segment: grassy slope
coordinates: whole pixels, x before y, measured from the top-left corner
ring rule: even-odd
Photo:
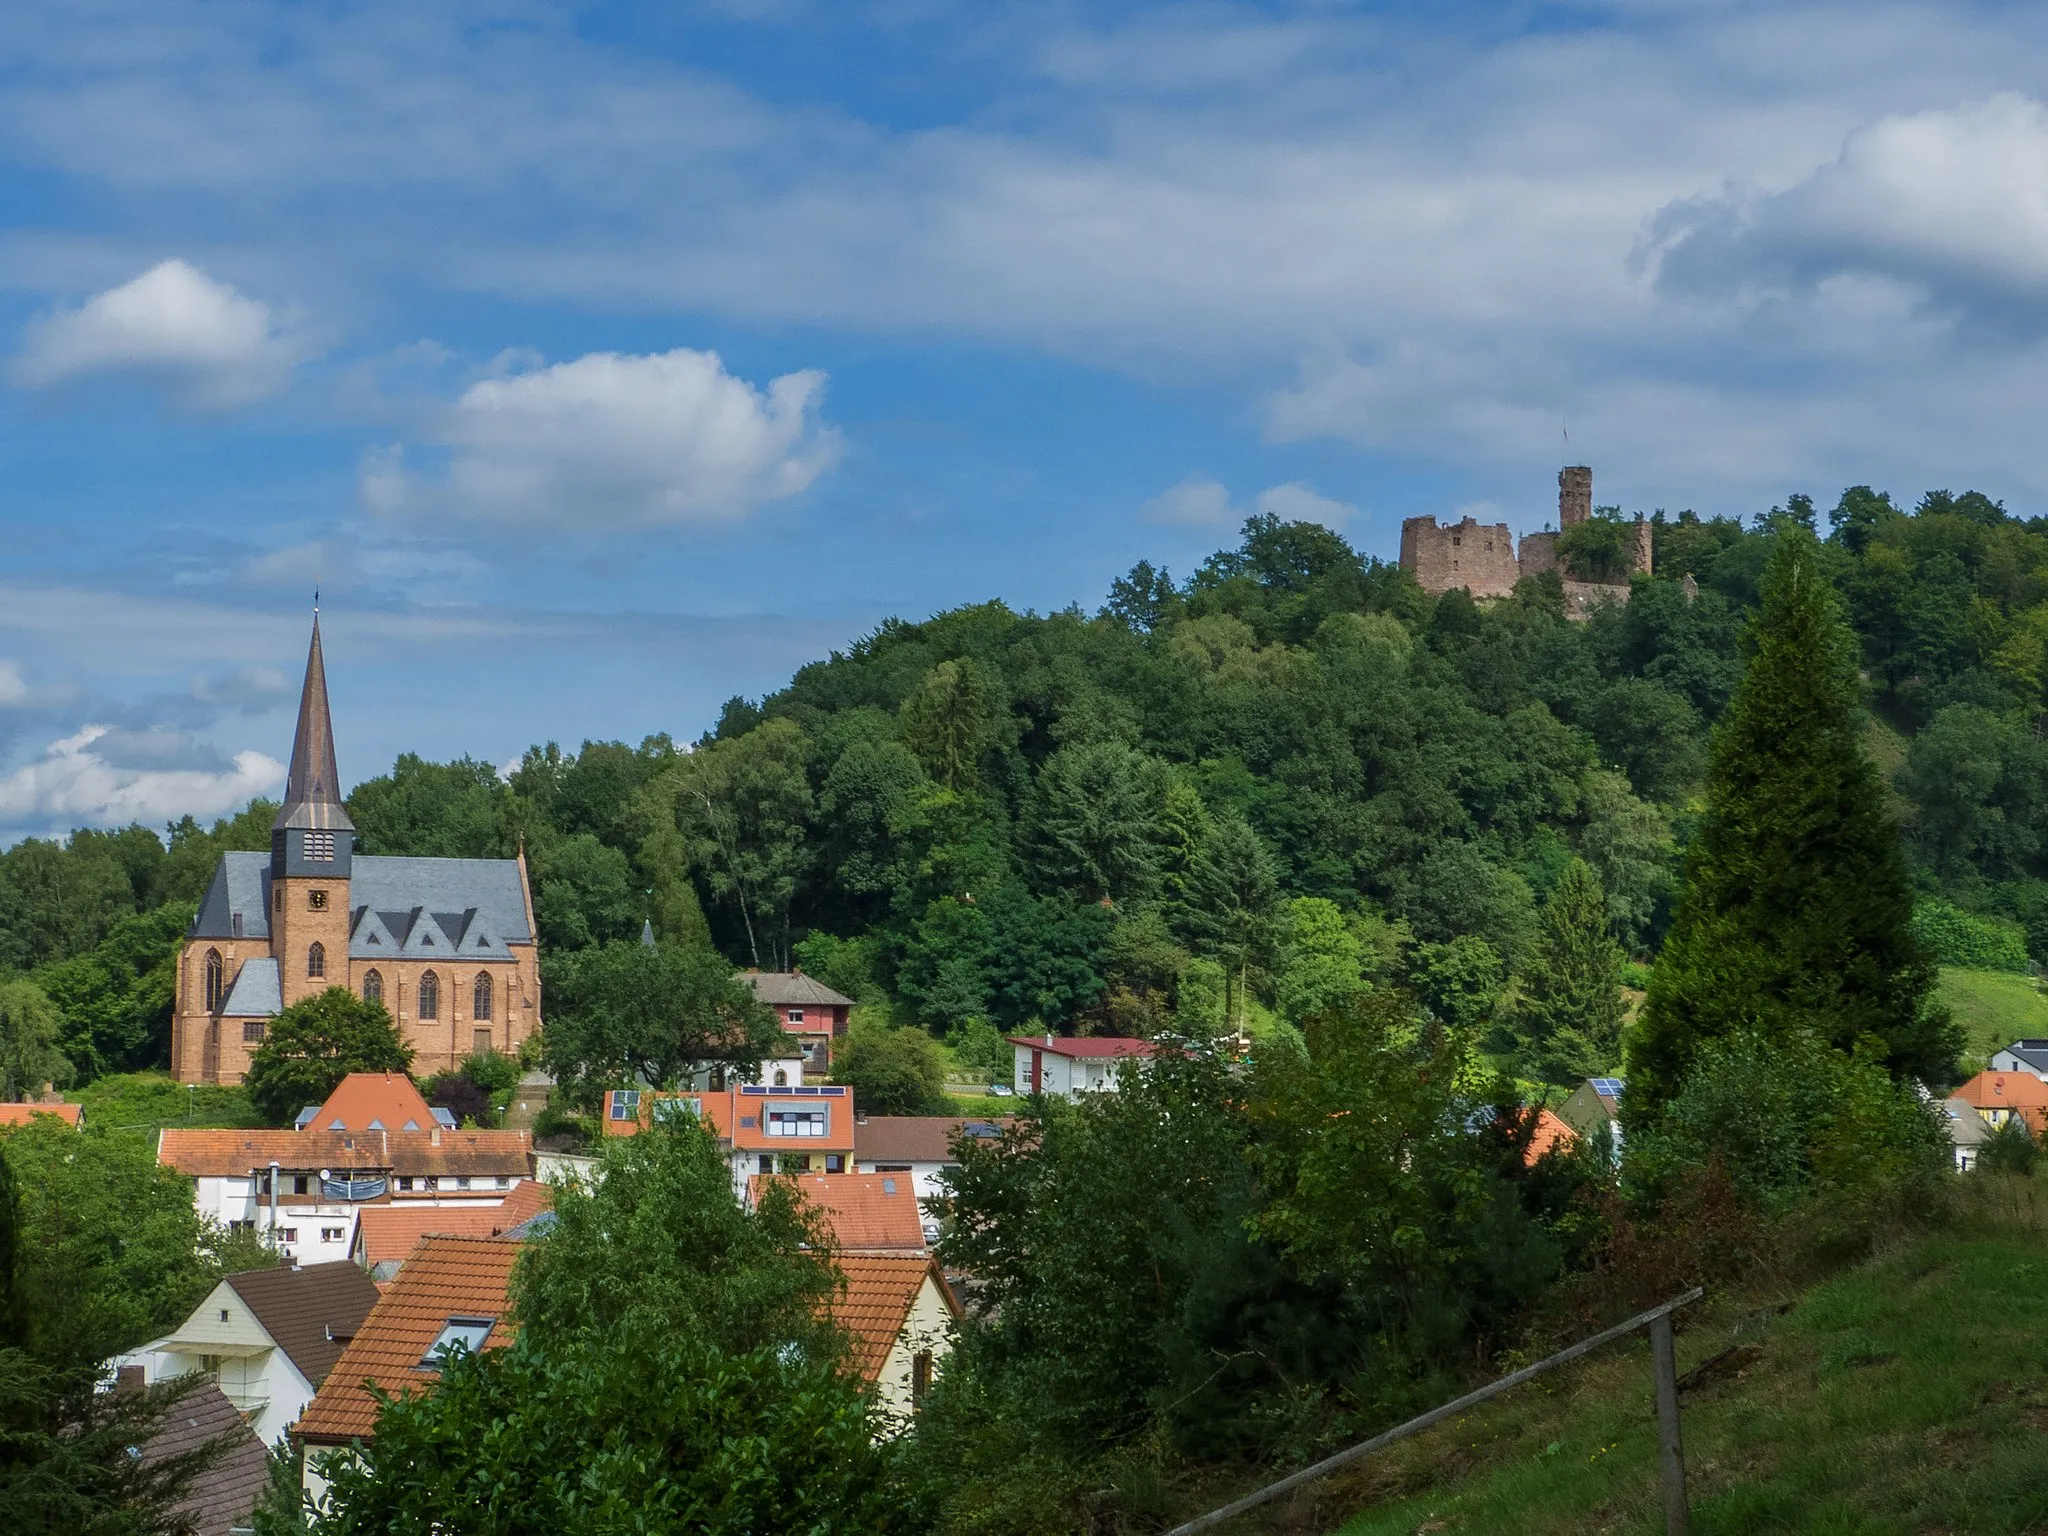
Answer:
[[[1679,1340],[1681,1372],[1740,1337],[1761,1350],[1738,1374],[1685,1394],[1683,1408],[1694,1533],[2020,1533],[2048,1529],[2048,1184],[1985,1181],[1955,1233],[1932,1234],[1810,1290],[1784,1315],[1767,1307],[1709,1312]],[[1342,1536],[1436,1533],[1648,1533],[1662,1531],[1647,1346],[1616,1349],[1567,1379],[1549,1378],[1397,1449],[1317,1500],[1324,1530],[1358,1509]]]
[[[1994,1051],[2022,1037],[2048,1037],[2048,1000],[2030,977],[2007,972],[1954,968],[1943,968],[1937,996],[1950,1007],[1962,1028],[1971,1067],[1980,1066]]]
[[[186,1086],[159,1071],[105,1076],[66,1097],[84,1106],[84,1119],[87,1126],[150,1135],[165,1125],[230,1128],[255,1128],[265,1124],[240,1087]]]

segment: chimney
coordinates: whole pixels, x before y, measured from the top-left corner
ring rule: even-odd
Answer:
[[[119,1367],[116,1374],[116,1391],[125,1394],[141,1393],[145,1386],[145,1371],[141,1365],[128,1365]]]
[[[1559,492],[1559,528],[1565,529],[1587,522],[1592,511],[1592,472],[1589,466],[1568,466],[1560,470],[1558,478]]]

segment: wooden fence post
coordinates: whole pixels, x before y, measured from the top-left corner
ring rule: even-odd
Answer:
[[[1667,1536],[1687,1536],[1689,1523],[1676,1375],[1672,1319],[1667,1311],[1652,1320],[1650,1330],[1659,1433],[1661,1477],[1666,1516]]]

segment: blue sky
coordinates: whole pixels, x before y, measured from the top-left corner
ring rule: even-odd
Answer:
[[[369,5],[15,0],[0,18],[0,835],[222,811],[280,779],[312,587],[320,582],[344,777],[381,772],[399,750],[507,761],[532,741],[698,734],[730,694],[758,695],[880,620],[998,596],[1018,607],[1090,606],[1139,557],[1185,572],[1255,509],[1327,520],[1369,553],[1392,556],[1402,516],[1467,510],[1541,527],[1564,456],[1594,464],[1598,501],[1751,514],[1796,489],[1974,487],[2040,511],[2043,332],[2048,300],[2048,12],[1973,4],[1191,5],[730,0],[726,3]]]

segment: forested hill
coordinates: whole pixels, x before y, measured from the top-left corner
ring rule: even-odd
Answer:
[[[2018,520],[1981,494],[1930,493],[1910,512],[1860,487],[1822,516],[1802,497],[1753,521],[1656,518],[1656,576],[1585,624],[1566,622],[1554,577],[1484,609],[1459,592],[1435,599],[1321,527],[1259,519],[1184,582],[1140,564],[1095,613],[1018,614],[996,602],[884,627],[757,704],[734,699],[704,741],[534,748],[507,784],[482,762],[431,764],[409,756],[349,797],[364,852],[480,856],[529,853],[543,942],[552,956],[636,933],[645,913],[668,939],[708,936],[735,963],[806,969],[936,1030],[1036,1027],[1139,1032],[1181,1013],[1283,1020],[1313,1006],[1332,968],[1406,981],[1439,1013],[1483,1019],[1511,989],[1541,906],[1577,854],[1596,872],[1614,935],[1638,958],[1655,957],[1711,729],[1740,673],[1740,636],[1774,532],[1789,522],[1823,523],[1831,574],[1864,647],[1871,712],[1868,745],[1896,788],[1911,857],[1939,934],[2048,957],[2047,763],[2037,734],[2048,676],[2048,519]],[[218,850],[267,844],[267,809],[216,826],[79,834],[67,846],[29,841],[0,856],[0,968],[27,973],[64,1014],[66,1050],[84,1074],[161,1061],[168,1031],[169,955]]]

